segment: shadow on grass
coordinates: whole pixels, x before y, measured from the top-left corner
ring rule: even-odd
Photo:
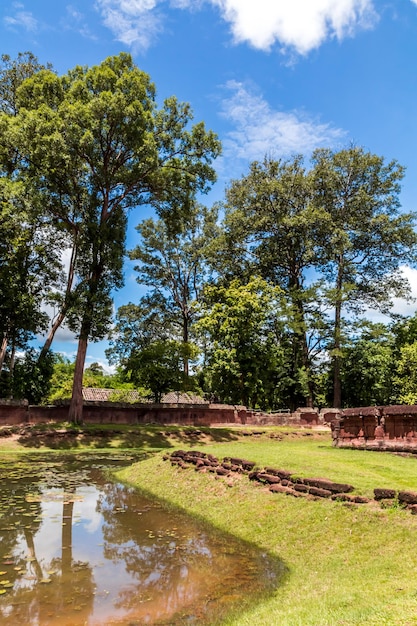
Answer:
[[[158,451],[175,447],[179,445],[205,445],[215,442],[228,442],[238,440],[240,435],[227,428],[202,428],[146,425],[128,426],[102,425],[98,426],[88,425],[78,427],[53,424],[24,428],[17,441],[20,446],[31,449],[60,450],[64,451],[107,449],[112,450],[141,449]]]

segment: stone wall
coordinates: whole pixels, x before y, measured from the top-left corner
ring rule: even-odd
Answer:
[[[345,447],[374,450],[381,450],[417,453],[417,405],[410,406],[406,405],[365,407],[345,409],[331,421],[332,435],[334,443],[337,447]]]
[[[309,426],[316,425],[323,422],[323,417],[316,409],[300,408],[293,413],[265,413],[258,411],[254,411],[243,406],[234,406],[219,404],[209,404],[171,403],[153,404],[147,403],[139,404],[117,403],[101,401],[84,401],[83,418],[84,423],[101,424],[109,423],[122,424],[143,424],[148,423],[205,426],[220,424],[233,424],[259,426],[275,426],[279,425],[294,426],[304,425]],[[63,422],[68,420],[69,401],[63,401],[53,406],[29,406],[27,402],[14,402],[0,399],[0,425],[12,425],[20,423],[30,423]]]
[[[306,408],[299,408],[294,413],[286,412],[266,413],[249,409],[243,406],[234,406],[219,404],[164,403],[160,404],[140,403],[135,404],[100,401],[84,401],[83,418],[84,423],[103,424],[107,423],[124,424],[140,424],[149,423],[206,426],[221,424],[234,424],[258,426],[312,426],[321,424],[327,419],[329,423],[334,416],[329,410],[324,414],[316,409]],[[28,423],[63,422],[68,420],[69,401],[63,401],[52,406],[29,406],[26,401],[8,401],[0,399],[0,425],[12,425],[22,423]]]
[[[1,399],[0,402],[0,425],[5,424],[9,425],[13,425],[23,423],[27,421],[28,409],[28,401],[23,401],[5,400]]]
[[[83,415],[83,422],[89,424],[143,424],[147,423],[193,425],[198,426],[217,424],[247,424],[249,412],[245,407],[213,404],[139,404],[135,405],[129,404],[105,402],[84,402]],[[68,420],[69,402],[64,402],[55,406],[30,406],[26,403],[14,403],[0,400],[0,426],[28,423],[64,422]]]
[[[316,409],[310,408],[298,408],[295,412],[275,413],[266,413],[259,411],[252,411],[248,410],[246,416],[247,424],[259,426],[275,426],[279,425],[288,426],[312,426],[324,423],[323,422],[323,414]]]

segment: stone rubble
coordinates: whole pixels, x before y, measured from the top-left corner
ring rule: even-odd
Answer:
[[[193,465],[197,472],[210,472],[219,476],[229,477],[238,474],[247,475],[249,480],[268,486],[269,492],[290,495],[294,497],[306,497],[310,499],[317,500],[324,498],[351,504],[366,504],[377,501],[382,507],[392,506],[397,503],[401,507],[410,510],[412,514],[417,514],[417,492],[400,491],[384,488],[374,488],[374,500],[364,496],[353,494],[354,486],[349,484],[335,482],[322,478],[303,478],[293,475],[288,471],[283,469],[267,467],[260,469],[255,469],[256,463],[248,460],[232,457],[225,457],[222,462],[216,457],[210,454],[194,450],[177,450],[163,456],[163,460],[170,461],[171,465],[186,469]]]

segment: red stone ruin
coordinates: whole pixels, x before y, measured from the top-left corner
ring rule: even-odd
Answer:
[[[341,448],[354,448],[372,450],[380,450],[417,453],[417,405],[397,405],[393,406],[379,406],[344,409],[337,415],[333,415],[329,421],[332,431],[334,445]]]

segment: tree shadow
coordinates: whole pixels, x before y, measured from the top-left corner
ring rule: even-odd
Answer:
[[[191,427],[181,427],[154,425],[139,425],[135,427],[118,425],[102,425],[98,426],[88,425],[78,427],[48,424],[37,427],[25,428],[18,438],[18,443],[25,448],[34,449],[73,451],[88,449],[128,450],[141,449],[158,451],[175,447],[179,445],[207,445],[214,443],[236,441],[240,436],[237,432],[227,428]]]

